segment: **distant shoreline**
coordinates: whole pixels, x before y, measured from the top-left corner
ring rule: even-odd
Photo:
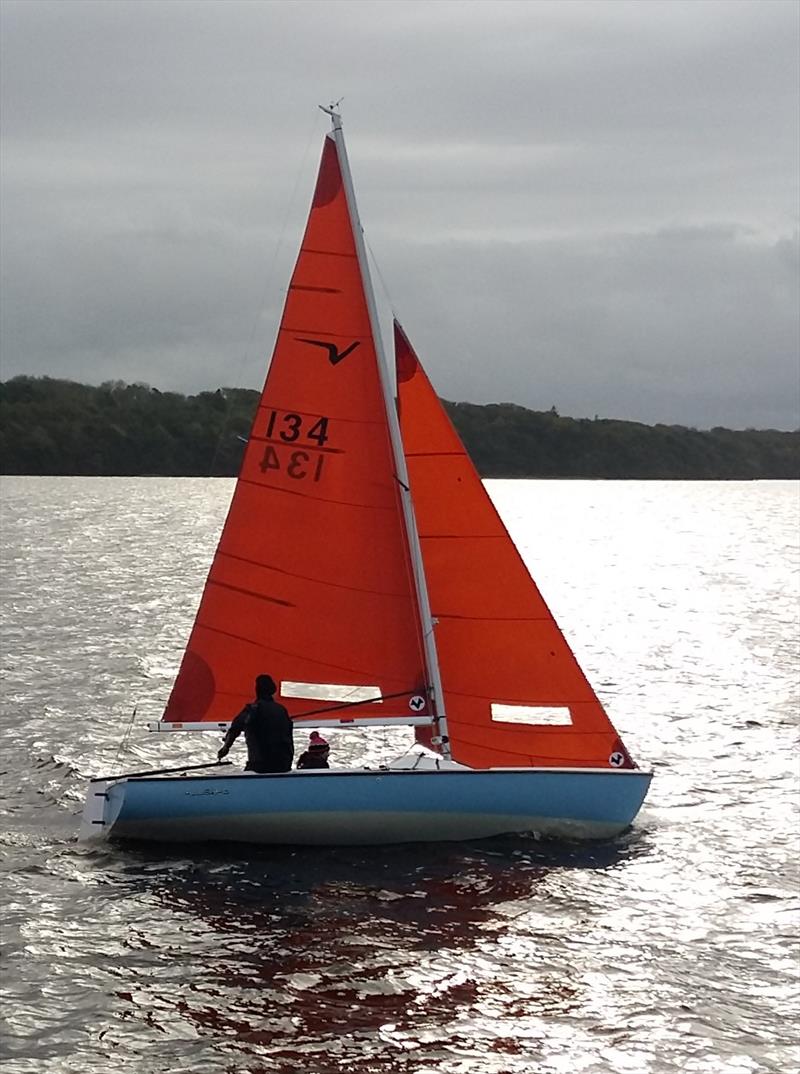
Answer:
[[[221,388],[191,396],[113,381],[98,387],[46,377],[16,377],[0,384],[0,474],[24,476],[131,476],[234,477],[237,473],[260,393],[254,390]],[[800,431],[711,429],[704,431],[673,425],[650,425],[613,419],[577,419],[561,416],[555,409],[536,411],[514,405],[443,402],[481,477],[498,479],[715,480],[800,480]]]
[[[691,482],[697,484],[779,482],[798,483],[800,478],[761,477],[743,478],[649,478],[601,477],[560,477],[480,475],[483,481],[512,481],[571,482],[664,483],[680,483]],[[66,480],[84,479],[91,480],[202,480],[235,481],[237,475],[163,474],[110,474],[60,473],[56,474],[44,473],[12,473],[0,468],[0,480],[7,478],[44,479],[62,478]]]

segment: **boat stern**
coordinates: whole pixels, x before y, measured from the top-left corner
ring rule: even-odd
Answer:
[[[107,810],[108,800],[108,781],[90,781],[87,787],[86,795],[78,837],[78,842],[101,842],[108,838]]]

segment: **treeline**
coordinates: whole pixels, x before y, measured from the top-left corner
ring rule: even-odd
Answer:
[[[718,427],[707,432],[676,425],[654,425],[611,419],[576,419],[560,416],[554,408],[545,412],[533,411],[511,404],[477,405],[460,403],[445,405],[480,474],[487,477],[535,477],[637,479],[800,479],[800,431],[754,430],[739,431]]]
[[[259,394],[252,390],[224,388],[191,396],[115,381],[95,387],[64,380],[20,376],[0,384],[0,460],[4,474],[53,475],[92,475],[231,476],[237,473]],[[554,408],[541,413],[511,404],[444,403],[479,472],[486,477],[709,479],[800,478],[800,432],[714,429],[709,431],[605,419],[575,419],[560,416]]]
[[[259,393],[251,390],[231,389],[203,392],[193,396],[159,391],[146,385],[111,381],[96,387],[58,379],[19,376],[0,384],[0,459],[4,474],[128,476],[235,476],[243,454],[243,440],[248,436]]]

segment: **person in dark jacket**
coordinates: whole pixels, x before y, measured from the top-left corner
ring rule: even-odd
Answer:
[[[312,769],[329,768],[328,760],[330,751],[329,743],[316,731],[310,732],[308,747],[301,755],[297,763],[297,769]]]
[[[249,757],[244,770],[259,773],[286,772],[291,770],[294,753],[292,722],[285,707],[273,699],[277,688],[273,679],[268,675],[258,675],[255,681],[255,700],[244,707],[231,723],[218,754],[219,761],[225,757],[234,741],[244,732]]]

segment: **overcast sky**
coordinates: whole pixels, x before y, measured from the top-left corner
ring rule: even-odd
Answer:
[[[501,2],[292,0],[288,2],[5,0],[2,4],[2,377],[43,373],[93,383],[116,378],[189,392],[226,385],[260,388],[306,215],[327,120],[316,105],[340,97],[362,222],[393,305],[441,395],[456,400],[507,402],[574,415],[711,426],[796,428],[800,423],[798,257],[799,6],[793,0]]]

